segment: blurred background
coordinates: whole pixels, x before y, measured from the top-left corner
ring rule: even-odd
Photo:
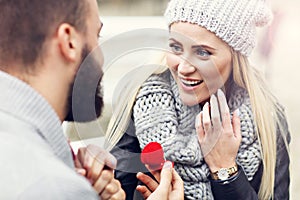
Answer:
[[[100,15],[103,16],[160,16],[163,14],[164,10],[166,7],[169,0],[98,0],[98,2],[100,9]]]
[[[300,65],[299,61],[300,53],[300,15],[299,11],[300,5],[300,0],[272,0],[271,4],[274,14],[274,19],[270,27],[258,30],[258,43],[256,48],[250,59],[255,66],[259,66],[265,73],[267,79],[273,91],[285,107],[288,118],[292,139],[290,147],[291,167],[291,178],[290,199],[295,200],[300,199],[300,173],[296,170],[300,168],[300,148],[296,148],[300,143],[300,134],[298,133],[300,129],[300,92],[299,88]],[[104,24],[100,45],[112,41],[116,36],[129,31],[144,28],[154,28],[167,29],[163,16],[168,0],[99,0],[100,17]],[[105,61],[105,75],[103,81],[105,101],[105,109],[101,118],[96,123],[82,124],[64,124],[65,132],[71,140],[75,148],[90,143],[96,143],[102,145],[107,124],[111,114],[111,97],[114,93],[114,89],[126,72],[137,66],[144,64],[146,60],[151,59],[155,52],[145,51],[141,50],[134,53],[130,52],[117,58],[113,61]]]

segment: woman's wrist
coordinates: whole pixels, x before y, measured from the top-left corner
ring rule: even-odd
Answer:
[[[211,173],[218,171],[223,168],[230,168],[234,166],[237,166],[237,163],[234,161],[230,162],[226,162],[215,164],[208,162],[206,162],[210,170],[210,172],[213,172]],[[214,163],[216,163],[215,161]]]
[[[232,165],[230,166],[232,167],[227,167],[219,168],[218,170],[212,171],[211,170],[211,175],[212,179],[217,180],[226,180],[234,176],[238,173],[238,167],[236,163]]]

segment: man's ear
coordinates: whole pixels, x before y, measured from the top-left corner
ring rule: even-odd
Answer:
[[[59,45],[62,55],[68,60],[72,62],[76,61],[76,60],[81,53],[81,45],[80,36],[78,32],[76,31],[74,27],[69,24],[65,23],[64,23],[60,25],[58,29],[57,34]]]

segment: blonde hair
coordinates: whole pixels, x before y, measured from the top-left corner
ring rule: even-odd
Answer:
[[[120,81],[124,87],[119,88],[120,93],[115,95],[115,99],[119,102],[115,105],[113,105],[113,112],[107,128],[106,134],[106,138],[105,147],[107,150],[111,150],[117,143],[121,138],[127,129],[129,123],[131,119],[132,108],[136,98],[136,96],[142,84],[153,74],[159,74],[168,69],[167,68],[165,62],[165,53],[158,57],[157,62],[150,65],[146,65],[140,68],[133,71],[129,72],[130,79],[124,79],[124,81]]]
[[[268,199],[273,198],[275,177],[276,157],[276,144],[277,130],[279,130],[284,141],[286,148],[288,146],[286,138],[283,134],[284,128],[282,122],[279,120],[284,118],[284,113],[283,108],[279,105],[278,101],[271,92],[267,86],[262,74],[255,68],[250,65],[246,57],[237,52],[233,51],[233,79],[236,84],[246,89],[249,95],[254,116],[254,120],[256,125],[256,132],[260,143],[263,167],[263,171],[259,193],[259,199]]]
[[[254,116],[254,120],[256,125],[256,131],[261,148],[263,171],[259,193],[259,199],[268,199],[273,198],[275,177],[276,155],[276,137],[278,128],[283,135],[282,129],[283,130],[282,124],[279,119],[283,117],[283,111],[278,102],[267,87],[262,74],[248,63],[248,58],[237,52],[232,50],[232,63],[233,67],[232,76],[234,83],[248,91]],[[106,147],[110,150],[117,143],[127,129],[128,124],[131,119],[131,112],[135,99],[137,93],[141,85],[151,74],[163,72],[166,68],[164,62],[163,65],[154,65],[147,69],[145,73],[139,74],[139,80],[134,80],[132,84],[133,88],[127,88],[121,92],[124,99],[120,100],[120,104],[116,105],[116,111],[113,115],[109,124],[106,136],[108,142]],[[284,141],[287,147],[287,142],[284,136]]]

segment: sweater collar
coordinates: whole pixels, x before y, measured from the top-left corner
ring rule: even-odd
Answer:
[[[70,149],[67,140],[64,136],[60,121],[58,116],[54,110],[47,101],[44,97],[43,97],[36,91],[26,83],[0,70],[0,110],[9,114],[31,125],[36,129],[38,134],[42,137],[51,148],[57,157],[70,167],[73,168],[74,166]]]

